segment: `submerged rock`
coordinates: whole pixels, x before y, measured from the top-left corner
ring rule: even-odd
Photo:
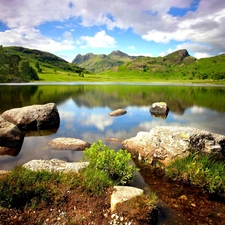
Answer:
[[[119,109],[115,110],[108,114],[111,116],[119,116],[123,115],[127,113],[127,111],[123,109]]]
[[[55,103],[47,103],[49,104],[41,105],[35,105],[27,106],[20,108],[16,108],[5,111],[2,115],[3,118],[8,121],[16,125],[22,130],[37,130],[54,128],[58,128],[60,123],[60,119],[58,111],[56,106]]]
[[[169,109],[166,103],[164,102],[156,102],[152,104],[150,108],[150,113],[153,117],[157,117],[161,118],[166,119],[169,112]]]
[[[73,150],[80,151],[85,150],[85,149],[90,147],[91,145],[91,144],[85,141],[79,139],[73,138],[68,138],[62,137],[60,138],[56,138],[49,142],[49,144],[52,148],[60,150]]]
[[[223,158],[225,150],[225,136],[194,128],[190,127],[163,126],[159,126],[150,130],[150,132],[139,132],[136,137],[133,137],[122,142],[122,148],[127,150],[132,153],[133,156],[138,158],[140,162],[141,161],[149,162],[151,165],[155,165],[156,162],[160,162],[161,165],[165,167],[169,165],[171,161],[177,158],[182,158],[186,157],[191,153],[196,152],[200,152],[208,154],[218,158]]]

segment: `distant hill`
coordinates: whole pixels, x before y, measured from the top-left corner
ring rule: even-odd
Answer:
[[[103,76],[112,77],[116,76],[119,77],[126,76],[129,81],[129,77],[133,79],[136,77],[140,79],[140,78],[152,80],[152,79],[169,80],[199,80],[210,79],[217,80],[221,80],[225,79],[225,54],[207,58],[197,59],[194,57],[189,55],[188,51],[186,49],[182,49],[174,52],[163,57],[148,57],[144,56],[134,57],[133,58],[125,53],[121,54],[121,55],[125,54],[127,61],[123,60],[123,63],[118,63],[122,61],[120,57],[117,58],[117,66],[114,57],[114,64],[111,64],[111,68],[104,68],[104,71],[100,74]],[[96,55],[86,61],[83,55],[83,60],[81,65],[85,68],[90,69],[90,66],[93,66],[92,71],[95,70],[94,64],[92,60],[96,59]],[[89,62],[88,63],[89,67],[85,67],[85,63]],[[110,58],[108,54],[107,58]],[[97,62],[100,64],[103,62]]]
[[[38,80],[38,74],[44,74],[45,72],[49,74],[56,74],[57,71],[68,72],[73,73],[80,74],[87,71],[83,68],[68,62],[61,58],[51,53],[38,50],[34,49],[29,49],[27,48],[14,46],[10,47],[4,47],[0,46],[0,82],[20,82],[32,80],[32,77],[26,76],[20,72],[21,66],[21,61],[27,61],[32,71],[36,72],[35,80]],[[9,69],[13,67],[13,70]]]
[[[126,62],[133,61],[131,60],[135,57],[129,56],[129,55],[118,50],[116,51],[114,51],[107,55],[105,54],[97,54],[89,53],[85,55],[78,54],[72,62],[72,63],[85,68],[90,71],[97,73],[108,70],[116,66],[119,66],[125,63]]]
[[[139,69],[138,67],[147,69],[147,68],[152,65],[149,64],[157,64],[159,65],[155,67],[161,67],[166,61],[166,64],[172,64],[170,65],[182,63],[184,60],[184,63],[192,62],[196,60],[195,58],[190,56],[187,50],[183,49],[172,53],[164,57],[147,57],[141,56],[137,57],[131,56],[118,50],[114,51],[107,55],[103,54],[97,54],[89,53],[85,55],[78,54],[72,62],[72,63],[85,68],[95,73],[99,73],[100,72],[109,70],[113,68],[115,69],[119,66],[127,64],[130,65],[129,68],[140,70]]]

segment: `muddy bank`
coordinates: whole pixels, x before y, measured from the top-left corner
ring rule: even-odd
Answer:
[[[159,203],[159,218],[158,225],[184,225],[205,224],[220,225],[225,224],[225,199],[215,195],[205,193],[203,189],[190,186],[191,185],[174,182],[170,182],[164,177],[160,174],[153,174],[149,169],[145,168],[140,170],[140,174],[141,174],[144,180],[149,186],[151,190],[155,192],[160,200]]]

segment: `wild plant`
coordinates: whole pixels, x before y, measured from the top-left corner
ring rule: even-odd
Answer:
[[[120,149],[116,152],[105,145],[100,141],[92,144],[92,146],[84,151],[84,160],[88,160],[89,164],[81,173],[89,183],[89,187],[94,186],[90,189],[98,189],[97,185],[101,185],[98,180],[98,176],[103,180],[106,186],[113,185],[124,185],[130,182],[134,179],[137,168],[131,164],[131,154],[125,150]],[[96,181],[95,179],[96,176]]]

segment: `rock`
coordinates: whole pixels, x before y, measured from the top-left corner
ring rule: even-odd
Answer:
[[[90,163],[86,162],[67,162],[57,159],[53,159],[49,160],[32,160],[24,164],[23,167],[24,167],[33,171],[46,170],[52,172],[58,172],[56,171],[63,172],[68,172],[72,171],[77,173],[80,169],[85,168]]]
[[[119,116],[123,115],[127,113],[127,111],[123,109],[119,109],[115,110],[108,114],[111,116]]]
[[[0,115],[0,155],[11,155],[13,156],[18,155],[18,154],[21,149],[23,142],[24,138],[24,134],[20,131],[16,125],[7,121],[3,118]]]
[[[114,190],[111,196],[111,210],[112,212],[116,210],[116,205],[123,202],[131,199],[143,194],[143,190],[141,189],[129,186],[114,186]]]
[[[183,203],[187,201],[188,201],[188,200],[187,196],[183,194],[184,195],[182,195],[178,198],[178,202],[179,201]]]
[[[3,118],[8,121],[18,126],[20,128],[18,129],[27,130],[38,130],[54,128],[58,128],[59,126],[60,120],[58,111],[56,105],[53,103],[47,103],[49,104],[41,105],[33,105],[20,108],[16,108],[5,111],[2,115]]]
[[[190,127],[163,126],[159,126],[150,130],[150,132],[139,132],[136,137],[133,137],[122,142],[122,148],[127,150],[132,153],[133,156],[138,158],[140,162],[141,161],[146,161],[153,165],[158,162],[165,167],[169,165],[171,161],[177,158],[182,158],[186,157],[191,153],[196,151],[204,153],[209,154],[218,158],[223,158],[225,150],[225,136],[194,128]]]
[[[80,151],[85,150],[85,149],[90,147],[91,146],[90,143],[87,142],[79,139],[73,138],[67,138],[63,137],[61,138],[56,138],[49,142],[49,144],[52,148],[62,150],[73,150]]]
[[[169,109],[166,103],[164,102],[156,102],[152,104],[150,108],[150,114],[154,117],[159,117],[165,119],[166,119],[169,111]]]

